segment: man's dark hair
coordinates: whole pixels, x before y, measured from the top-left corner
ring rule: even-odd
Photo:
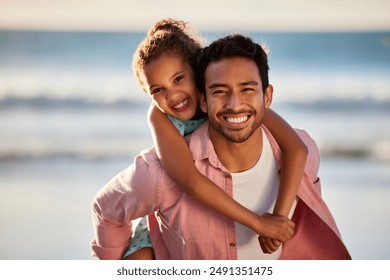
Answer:
[[[263,91],[265,91],[269,84],[268,72],[269,70],[267,55],[262,46],[256,43],[250,38],[240,34],[231,34],[217,40],[212,43],[207,47],[204,48],[199,58],[197,73],[197,84],[200,90],[205,94],[205,73],[206,69],[210,63],[219,61],[223,59],[237,57],[242,57],[251,59],[256,63],[259,70],[261,81],[262,81]]]

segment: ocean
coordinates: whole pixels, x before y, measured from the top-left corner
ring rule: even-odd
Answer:
[[[133,161],[133,157],[142,149],[149,147],[153,143],[145,119],[149,99],[138,88],[131,69],[132,54],[145,33],[137,33],[0,31],[0,224],[0,259],[92,259],[89,243],[93,236],[90,208],[93,197],[104,184]],[[273,109],[286,119],[292,126],[306,130],[318,144],[322,159],[320,170],[323,196],[335,218],[344,240],[354,259],[390,259],[390,205],[387,201],[390,196],[390,32],[376,33],[246,33],[257,41],[265,43],[269,47],[270,81],[274,85]],[[204,33],[208,42],[226,34],[220,33]]]

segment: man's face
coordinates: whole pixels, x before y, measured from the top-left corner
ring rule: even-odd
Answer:
[[[206,100],[202,99],[201,105],[204,112],[207,112],[210,124],[210,136],[213,138],[222,136],[234,143],[243,143],[257,130],[262,123],[264,118],[264,108],[270,106],[272,99],[272,86],[268,87],[264,94],[262,88],[262,83],[256,63],[250,59],[239,57],[233,57],[210,63],[206,69],[205,74],[205,82]]]

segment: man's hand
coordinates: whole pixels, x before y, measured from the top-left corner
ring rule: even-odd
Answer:
[[[261,236],[258,237],[258,238],[262,251],[267,254],[270,254],[274,252],[281,246],[282,242],[281,242],[278,240]]]

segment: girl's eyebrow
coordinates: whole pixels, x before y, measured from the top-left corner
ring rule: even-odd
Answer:
[[[176,72],[169,78],[172,79],[176,76],[180,74],[185,73],[185,70],[180,70]],[[154,87],[159,86],[158,84],[153,84],[149,86],[149,90],[150,90]]]
[[[180,74],[184,73],[186,71],[184,70],[180,70],[178,71],[171,76],[171,79]]]

